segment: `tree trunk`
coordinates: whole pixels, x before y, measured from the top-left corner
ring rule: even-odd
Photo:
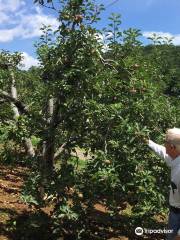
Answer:
[[[17,99],[17,92],[15,79],[14,74],[12,70],[10,70],[11,82],[11,96],[16,99]],[[12,109],[14,113],[14,117],[15,119],[19,117],[20,116],[19,112],[17,108],[14,104],[15,103],[11,103]]]
[[[48,172],[52,172],[54,166],[53,162],[54,164],[54,143],[52,142],[53,140],[52,138],[48,138],[47,140],[43,142],[43,168],[45,168],[44,170]]]
[[[54,144],[55,133],[54,120],[54,100],[52,96],[48,101],[47,106],[47,111],[46,113],[47,117],[47,121],[49,124],[49,126],[46,133],[45,139],[43,143],[43,166],[46,170],[51,172],[53,170],[54,160],[54,153],[55,149]]]
[[[11,78],[11,96],[15,99],[17,99],[17,92],[16,83],[13,70],[11,69],[9,69]],[[35,156],[35,153],[31,140],[27,138],[26,137],[24,143],[26,151],[28,155],[28,156],[33,157]],[[14,113],[14,118],[17,119],[20,115],[18,108],[13,104],[15,103],[11,103],[12,109]]]
[[[32,144],[31,139],[27,138],[25,138],[25,148],[28,155],[28,156],[33,157],[35,156],[35,152]]]
[[[54,99],[52,98],[51,97],[48,101],[46,111],[46,118],[48,126],[46,131],[45,132],[45,137],[43,143],[41,168],[41,172],[42,176],[40,190],[39,188],[41,198],[44,199],[45,190],[46,184],[47,186],[48,181],[52,175],[54,166],[54,153],[55,149],[54,144],[55,133],[54,120]]]

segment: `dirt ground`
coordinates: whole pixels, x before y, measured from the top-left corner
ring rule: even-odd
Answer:
[[[29,168],[18,166],[15,167],[3,166],[0,165],[0,240],[46,240],[50,240],[51,238],[47,236],[49,223],[48,225],[49,218],[48,213],[48,209],[44,209],[39,213],[37,214],[36,210],[23,203],[20,197],[21,187],[29,172]],[[103,239],[112,240],[124,240],[147,239],[164,239],[159,237],[150,238],[146,237],[142,238],[133,236],[129,238],[124,235],[121,230],[126,227],[125,219],[121,218],[117,219],[118,223],[117,227],[113,227],[111,223],[112,220],[109,216],[105,207],[101,204],[97,203],[94,207],[91,218],[91,222],[94,229],[98,236]],[[41,219],[41,226],[38,226],[39,223],[38,218]],[[27,233],[33,231],[33,237]],[[44,236],[40,235],[44,232]],[[44,222],[42,224],[42,218]],[[49,231],[50,234],[50,228]]]
[[[21,188],[26,177],[27,177],[29,170],[28,168],[19,166],[14,167],[4,166],[1,165],[0,168],[0,222],[0,240],[4,240],[17,239],[17,240],[22,239],[28,240],[28,238],[18,235],[23,233],[23,227],[22,223],[24,218],[26,222],[28,217],[32,219],[32,215],[35,213],[34,210],[24,203],[22,201],[20,197]],[[93,216],[96,215],[96,225],[103,217],[108,225],[109,220],[106,215],[106,211],[105,207],[100,204],[96,204],[94,211]],[[121,236],[116,237],[108,237],[108,239],[113,240],[127,240],[128,238]],[[15,229],[19,228],[17,219],[21,219],[22,230],[21,228],[20,233],[14,232],[14,228]],[[47,214],[47,209],[43,209],[41,214]],[[109,229],[110,234],[113,230],[114,229]],[[42,240],[44,240],[40,238],[36,238]],[[44,215],[46,219],[47,216]]]
[[[9,224],[11,220],[12,220],[19,215],[26,213],[30,211],[29,207],[20,200],[20,190],[23,183],[25,177],[26,177],[28,170],[27,168],[19,167],[15,167],[17,168],[10,167],[0,166],[1,171],[0,172],[0,240],[4,240],[11,239],[11,228]]]

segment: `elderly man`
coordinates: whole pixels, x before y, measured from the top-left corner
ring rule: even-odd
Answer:
[[[151,140],[148,140],[148,144],[151,149],[158,155],[165,160],[166,164],[171,168],[171,186],[169,198],[170,210],[168,224],[168,229],[170,229],[174,231],[170,234],[167,235],[167,240],[169,240],[178,239],[174,237],[178,234],[178,229],[180,229],[180,129],[176,128],[171,129],[167,130],[165,140],[165,146],[159,145],[155,143]]]

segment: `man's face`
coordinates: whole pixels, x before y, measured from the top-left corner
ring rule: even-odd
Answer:
[[[169,156],[171,154],[172,150],[172,145],[170,143],[166,142],[165,143],[166,152]]]
[[[177,155],[176,147],[174,145],[167,142],[165,142],[166,153],[172,158],[174,159]]]

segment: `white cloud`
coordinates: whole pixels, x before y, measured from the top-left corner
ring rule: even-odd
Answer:
[[[18,28],[14,28],[12,29],[0,29],[0,42],[5,42],[12,41],[15,37],[19,35],[20,29]]]
[[[8,20],[10,19],[8,15],[0,11],[0,24],[10,21]]]
[[[0,0],[0,42],[6,42],[14,40],[16,38],[26,39],[40,36],[42,33],[40,29],[44,23],[44,25],[51,25],[53,30],[57,29],[58,23],[57,19],[53,16],[44,14],[41,9],[37,7],[33,7],[32,9],[27,9],[26,5],[25,7],[25,2],[21,0],[6,0],[6,3],[4,0]]]
[[[173,40],[173,44],[176,45],[180,45],[180,34],[178,34],[178,36],[177,34]]]
[[[44,14],[42,12],[40,13],[28,15],[22,19],[20,26],[22,30],[22,31],[20,34],[21,37],[24,38],[30,38],[40,36],[42,33],[43,32],[39,29],[43,26],[41,25],[51,25],[54,30],[57,28],[58,24],[57,20],[53,17],[52,16],[48,16]]]
[[[28,53],[24,52],[22,53],[23,59],[22,64],[24,65],[21,67],[20,68],[24,70],[28,70],[29,68],[33,66],[37,66],[39,65],[39,61],[35,58],[29,55]]]
[[[2,11],[13,12],[17,10],[21,7],[25,5],[25,2],[22,0],[12,0],[14,1],[10,0],[0,0],[0,11]]]
[[[143,36],[147,38],[155,36],[160,37],[163,39],[161,40],[170,39],[171,39],[173,44],[176,45],[180,45],[180,34],[172,34],[168,32],[159,32],[153,31],[155,32],[151,31],[145,31],[147,32],[143,32]]]

